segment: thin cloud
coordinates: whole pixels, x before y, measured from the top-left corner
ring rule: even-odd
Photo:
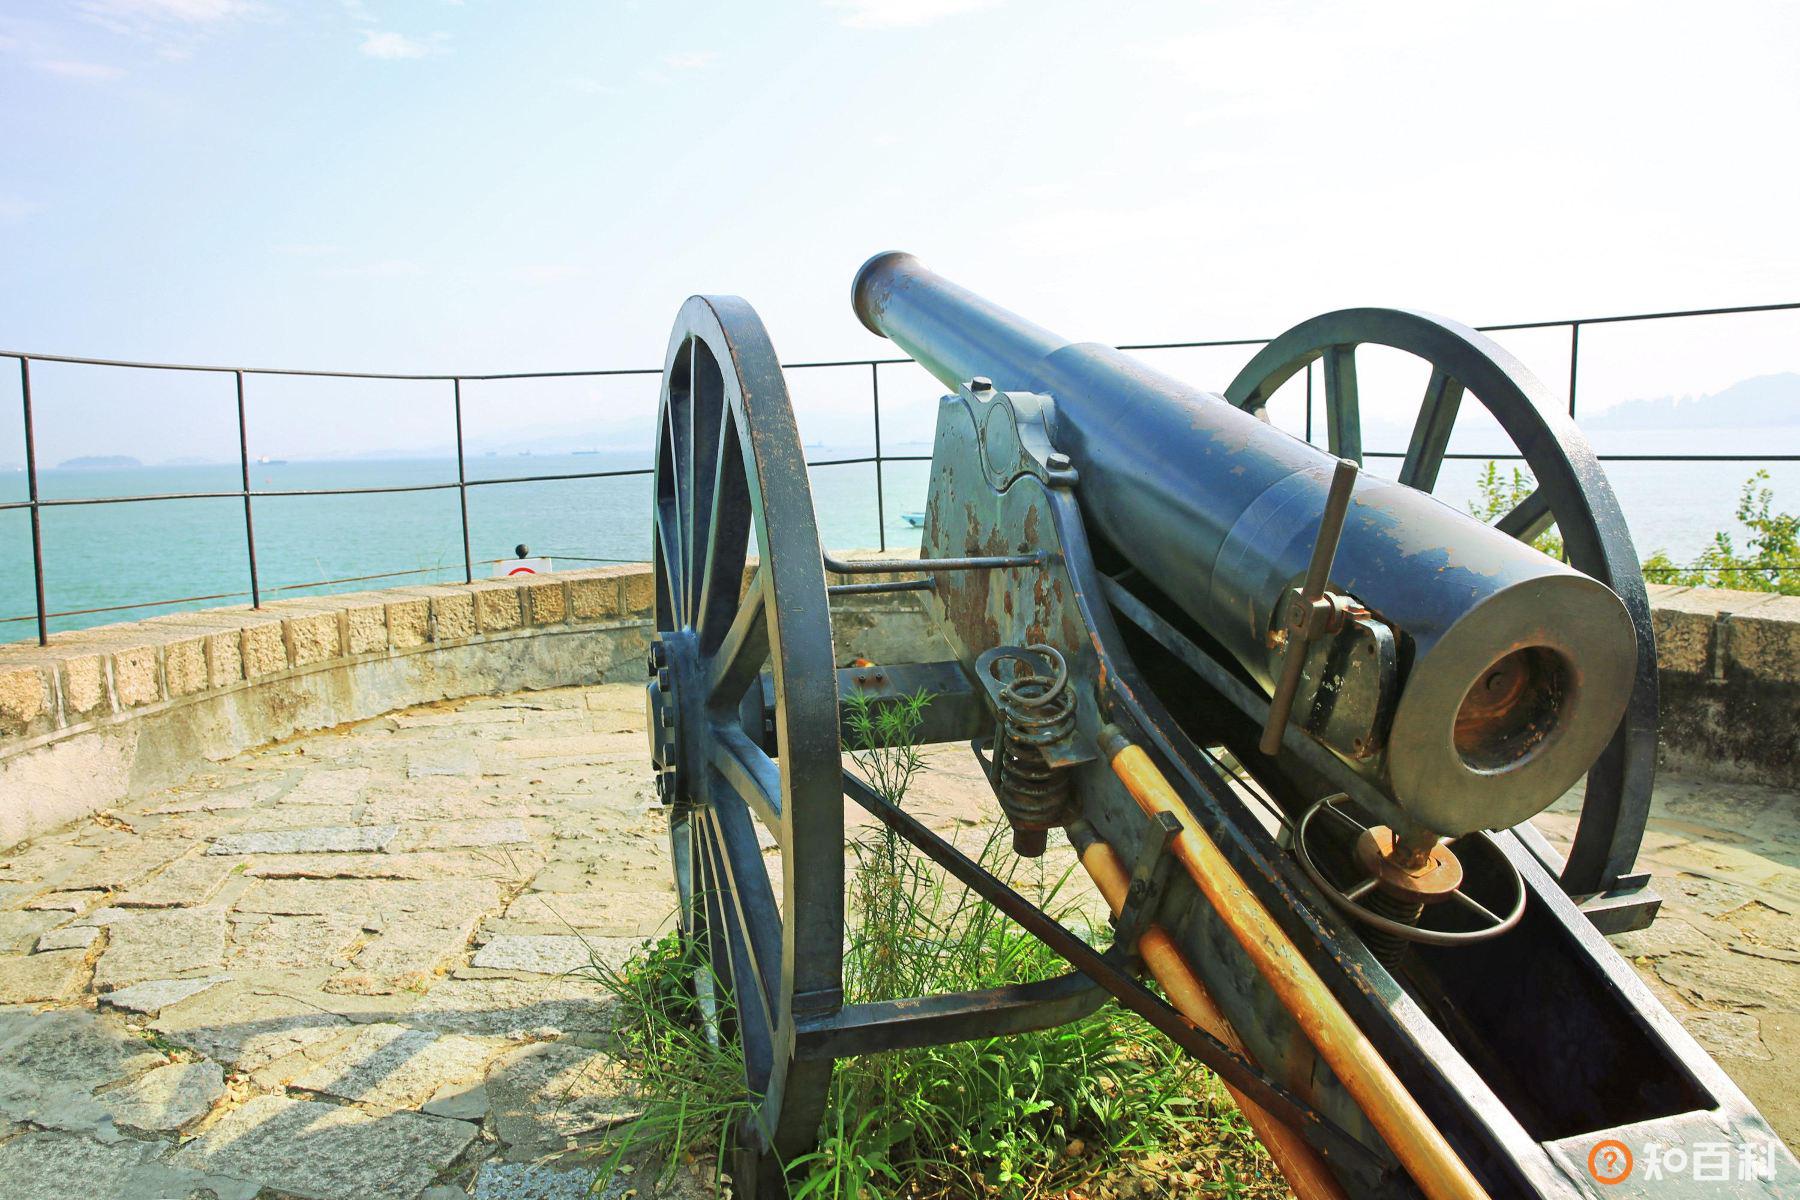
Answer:
[[[568,263],[547,263],[543,264],[529,264],[517,268],[514,273],[520,281],[535,284],[546,284],[582,278],[588,275],[588,268],[579,265]]]
[[[10,196],[0,196],[0,222],[10,223],[22,220],[42,210],[44,206],[40,203]]]
[[[366,263],[329,268],[321,271],[320,275],[327,278],[376,280],[409,278],[424,275],[424,269],[418,262],[402,259],[384,259]]]
[[[84,82],[111,82],[123,77],[126,73],[123,69],[110,65],[77,60],[55,59],[36,62],[39,69],[59,77]]]
[[[578,76],[565,79],[564,84],[569,90],[586,95],[610,95],[619,93],[621,89],[616,86],[590,77]]]
[[[365,30],[358,48],[367,57],[385,60],[411,60],[424,58],[442,52],[443,34],[435,34],[430,41],[421,41],[396,32],[387,31]]]
[[[918,28],[948,18],[995,7],[1005,0],[825,0],[825,7],[838,15],[839,23],[850,28],[874,29]]]
[[[717,52],[708,50],[677,53],[666,55],[661,59],[662,65],[672,70],[689,71],[705,69],[714,63],[718,58]]]
[[[317,258],[328,257],[339,253],[341,248],[335,244],[321,243],[280,243],[270,247],[274,252],[288,256],[302,258]]]

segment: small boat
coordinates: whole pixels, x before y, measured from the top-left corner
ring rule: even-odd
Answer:
[[[921,512],[901,513],[901,518],[906,525],[913,528],[921,528],[925,520],[925,513]]]

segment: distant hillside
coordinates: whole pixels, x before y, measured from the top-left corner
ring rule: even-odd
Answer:
[[[1635,400],[1618,405],[1593,416],[1583,416],[1580,423],[1589,429],[1627,430],[1753,427],[1800,425],[1800,373],[1786,372],[1745,379],[1711,395]]]
[[[98,455],[94,456],[80,456],[66,460],[58,464],[58,469],[90,469],[137,468],[143,465],[137,458],[123,455]]]

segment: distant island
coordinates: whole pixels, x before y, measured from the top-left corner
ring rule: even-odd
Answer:
[[[1800,426],[1800,373],[1786,372],[1755,377],[1740,381],[1713,395],[1643,399],[1622,403],[1579,421],[1583,426],[1591,429],[1630,430]]]
[[[96,455],[94,456],[80,456],[66,460],[58,464],[58,469],[94,469],[137,468],[143,465],[139,459],[123,455]]]

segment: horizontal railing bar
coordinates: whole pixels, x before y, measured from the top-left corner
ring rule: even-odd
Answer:
[[[463,486],[469,487],[592,479],[647,476],[653,474],[653,467],[606,471],[469,479],[464,484],[455,481],[425,484],[305,489],[262,489],[201,492],[159,493],[124,496],[76,497],[41,499],[36,504],[41,508],[173,500],[214,499],[239,499],[247,494],[254,499],[269,497],[316,497],[340,495],[384,494],[453,490]],[[807,462],[808,468],[873,463],[877,458],[867,457]],[[932,461],[929,455],[887,455],[879,461]],[[31,501],[0,502],[0,511],[31,508]]]
[[[47,613],[45,618],[92,615],[212,600],[242,598],[251,595],[248,591],[203,595]],[[413,569],[378,573],[294,584],[281,585],[269,590],[276,591],[300,590],[333,585],[456,570],[451,566]],[[22,616],[0,617],[0,624],[37,619],[35,613]],[[490,563],[505,560],[484,560]]]
[[[237,367],[206,364],[184,364],[97,358],[0,350],[0,357],[54,363],[141,369],[219,373],[241,372],[249,375],[429,382],[477,382],[539,379],[662,375],[662,369],[653,367],[493,373],[413,373],[367,372],[295,368]],[[1750,305],[1725,306],[1481,325],[1475,327],[1483,333],[1631,322],[1800,310],[1800,301]],[[1261,337],[1118,344],[1120,350],[1196,349],[1263,345],[1274,339]],[[783,364],[784,369],[842,368],[908,364],[916,360],[906,357],[803,361]]]
[[[1711,462],[1800,462],[1800,454],[1631,454],[1627,453],[1611,454],[1602,453],[1594,456],[1600,462],[1657,462],[1680,463]],[[1508,453],[1459,452],[1444,454],[1444,460],[1483,461],[1524,461],[1525,456],[1517,451]],[[1362,458],[1404,459],[1406,452],[1364,450]]]

